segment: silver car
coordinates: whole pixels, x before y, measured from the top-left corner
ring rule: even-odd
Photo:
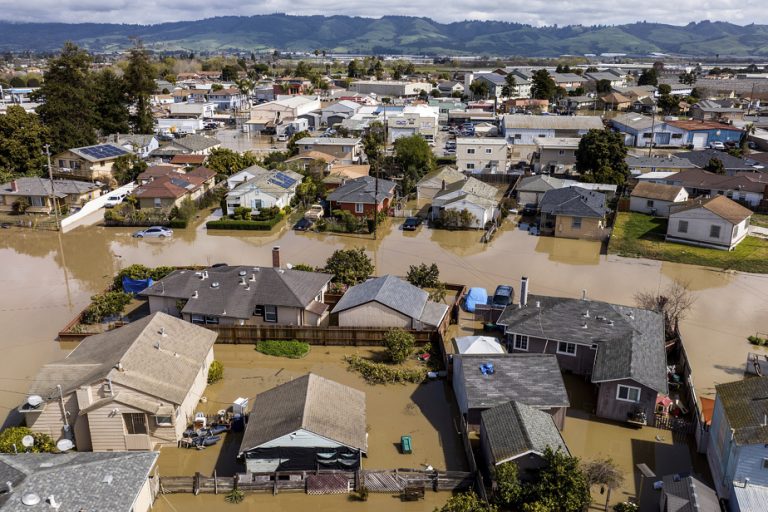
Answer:
[[[133,234],[133,237],[139,238],[150,237],[164,238],[168,237],[172,237],[173,231],[169,228],[161,226],[153,226],[143,230],[138,231]]]

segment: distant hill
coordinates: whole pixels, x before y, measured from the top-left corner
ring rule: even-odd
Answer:
[[[718,54],[722,57],[768,56],[768,25],[741,26],[723,22],[702,22],[679,26],[643,22],[616,26],[597,26],[535,27],[517,23],[494,21],[467,21],[444,24],[425,18],[390,16],[378,19],[342,16],[293,16],[274,14],[246,17],[225,17],[151,25],[32,23],[0,22],[0,50],[57,50],[68,39],[94,51],[118,50],[132,45],[130,38],[138,37],[149,47],[159,50],[219,51],[232,49],[249,50],[276,48],[283,50],[312,51],[319,48],[332,52],[399,54],[460,54],[541,57],[609,53],[644,55],[654,52],[704,57]]]

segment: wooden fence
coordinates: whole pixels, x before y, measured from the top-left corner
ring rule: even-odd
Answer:
[[[389,328],[329,327],[262,325],[227,326],[205,325],[209,329],[219,334],[216,343],[223,344],[252,344],[258,341],[271,340],[295,340],[308,343],[312,345],[331,346],[383,346],[383,339]],[[431,342],[438,331],[432,330],[421,331],[413,330],[408,330],[414,337],[417,345],[425,344]]]

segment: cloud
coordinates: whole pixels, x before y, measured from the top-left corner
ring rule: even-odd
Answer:
[[[215,16],[266,14],[280,12],[297,15],[345,15],[375,17],[387,15],[428,16],[440,22],[460,21],[465,19],[498,20],[525,23],[535,26],[581,24],[586,25],[627,23],[637,21],[661,22],[679,25],[706,19],[744,24],[751,23],[768,23],[768,12],[763,5],[764,0],[659,0],[647,0],[641,3],[631,0],[593,0],[578,3],[568,0],[442,0],[438,5],[432,0],[381,0],[377,2],[354,2],[335,0],[244,0],[229,3],[206,0],[186,0],[182,2],[158,2],[154,0],[36,0],[25,2],[14,0],[0,0],[0,19],[30,22],[98,22],[152,24],[173,21],[202,19]]]

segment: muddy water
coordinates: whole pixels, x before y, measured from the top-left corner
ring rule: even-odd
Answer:
[[[597,243],[537,238],[510,225],[504,227],[489,245],[479,244],[480,233],[432,231],[423,227],[415,232],[402,232],[396,220],[381,227],[377,241],[369,237],[295,233],[284,223],[270,233],[207,233],[201,221],[196,226],[177,232],[173,240],[138,240],[130,237],[132,230],[97,227],[78,228],[60,236],[56,233],[0,229],[0,324],[3,328],[0,343],[4,356],[0,360],[0,411],[4,416],[20,402],[40,365],[64,356],[72,347],[52,342],[59,328],[86,304],[89,296],[102,290],[117,270],[130,264],[163,265],[211,264],[220,262],[270,265],[272,247],[279,244],[284,262],[321,265],[335,249],[363,247],[375,261],[378,273],[404,274],[412,263],[437,262],[444,280],[492,289],[501,282],[516,285],[523,274],[531,279],[531,293],[576,297],[584,290],[595,299],[631,304],[636,291],[661,289],[673,279],[690,281],[696,298],[695,306],[681,326],[695,373],[695,384],[701,394],[712,396],[714,384],[738,378],[751,346],[744,339],[755,332],[768,332],[768,276],[727,273],[691,266],[600,255]],[[365,386],[333,361],[316,360],[321,354],[316,353],[295,364],[262,363],[254,355],[233,360],[233,371],[254,393],[278,381],[268,373],[284,367],[286,374],[298,374],[309,369],[352,385]],[[394,418],[406,418],[408,403],[382,389],[369,390],[369,422],[386,433],[371,439],[376,448],[371,460],[386,466],[399,460],[392,446],[400,434]],[[423,429],[426,445],[440,446],[449,428],[427,421],[423,424],[413,423],[413,429]],[[441,390],[431,389],[424,400],[412,398],[411,404],[431,406],[448,401]],[[435,465],[447,451],[438,448],[417,461]],[[587,437],[572,437],[576,454],[592,446]],[[391,502],[386,499],[354,506],[384,508]],[[222,391],[223,403],[240,394],[237,388]],[[415,419],[437,413],[420,410]],[[329,497],[329,509],[343,502]],[[195,460],[177,460],[176,464],[193,464]],[[260,368],[248,368],[257,362]]]

